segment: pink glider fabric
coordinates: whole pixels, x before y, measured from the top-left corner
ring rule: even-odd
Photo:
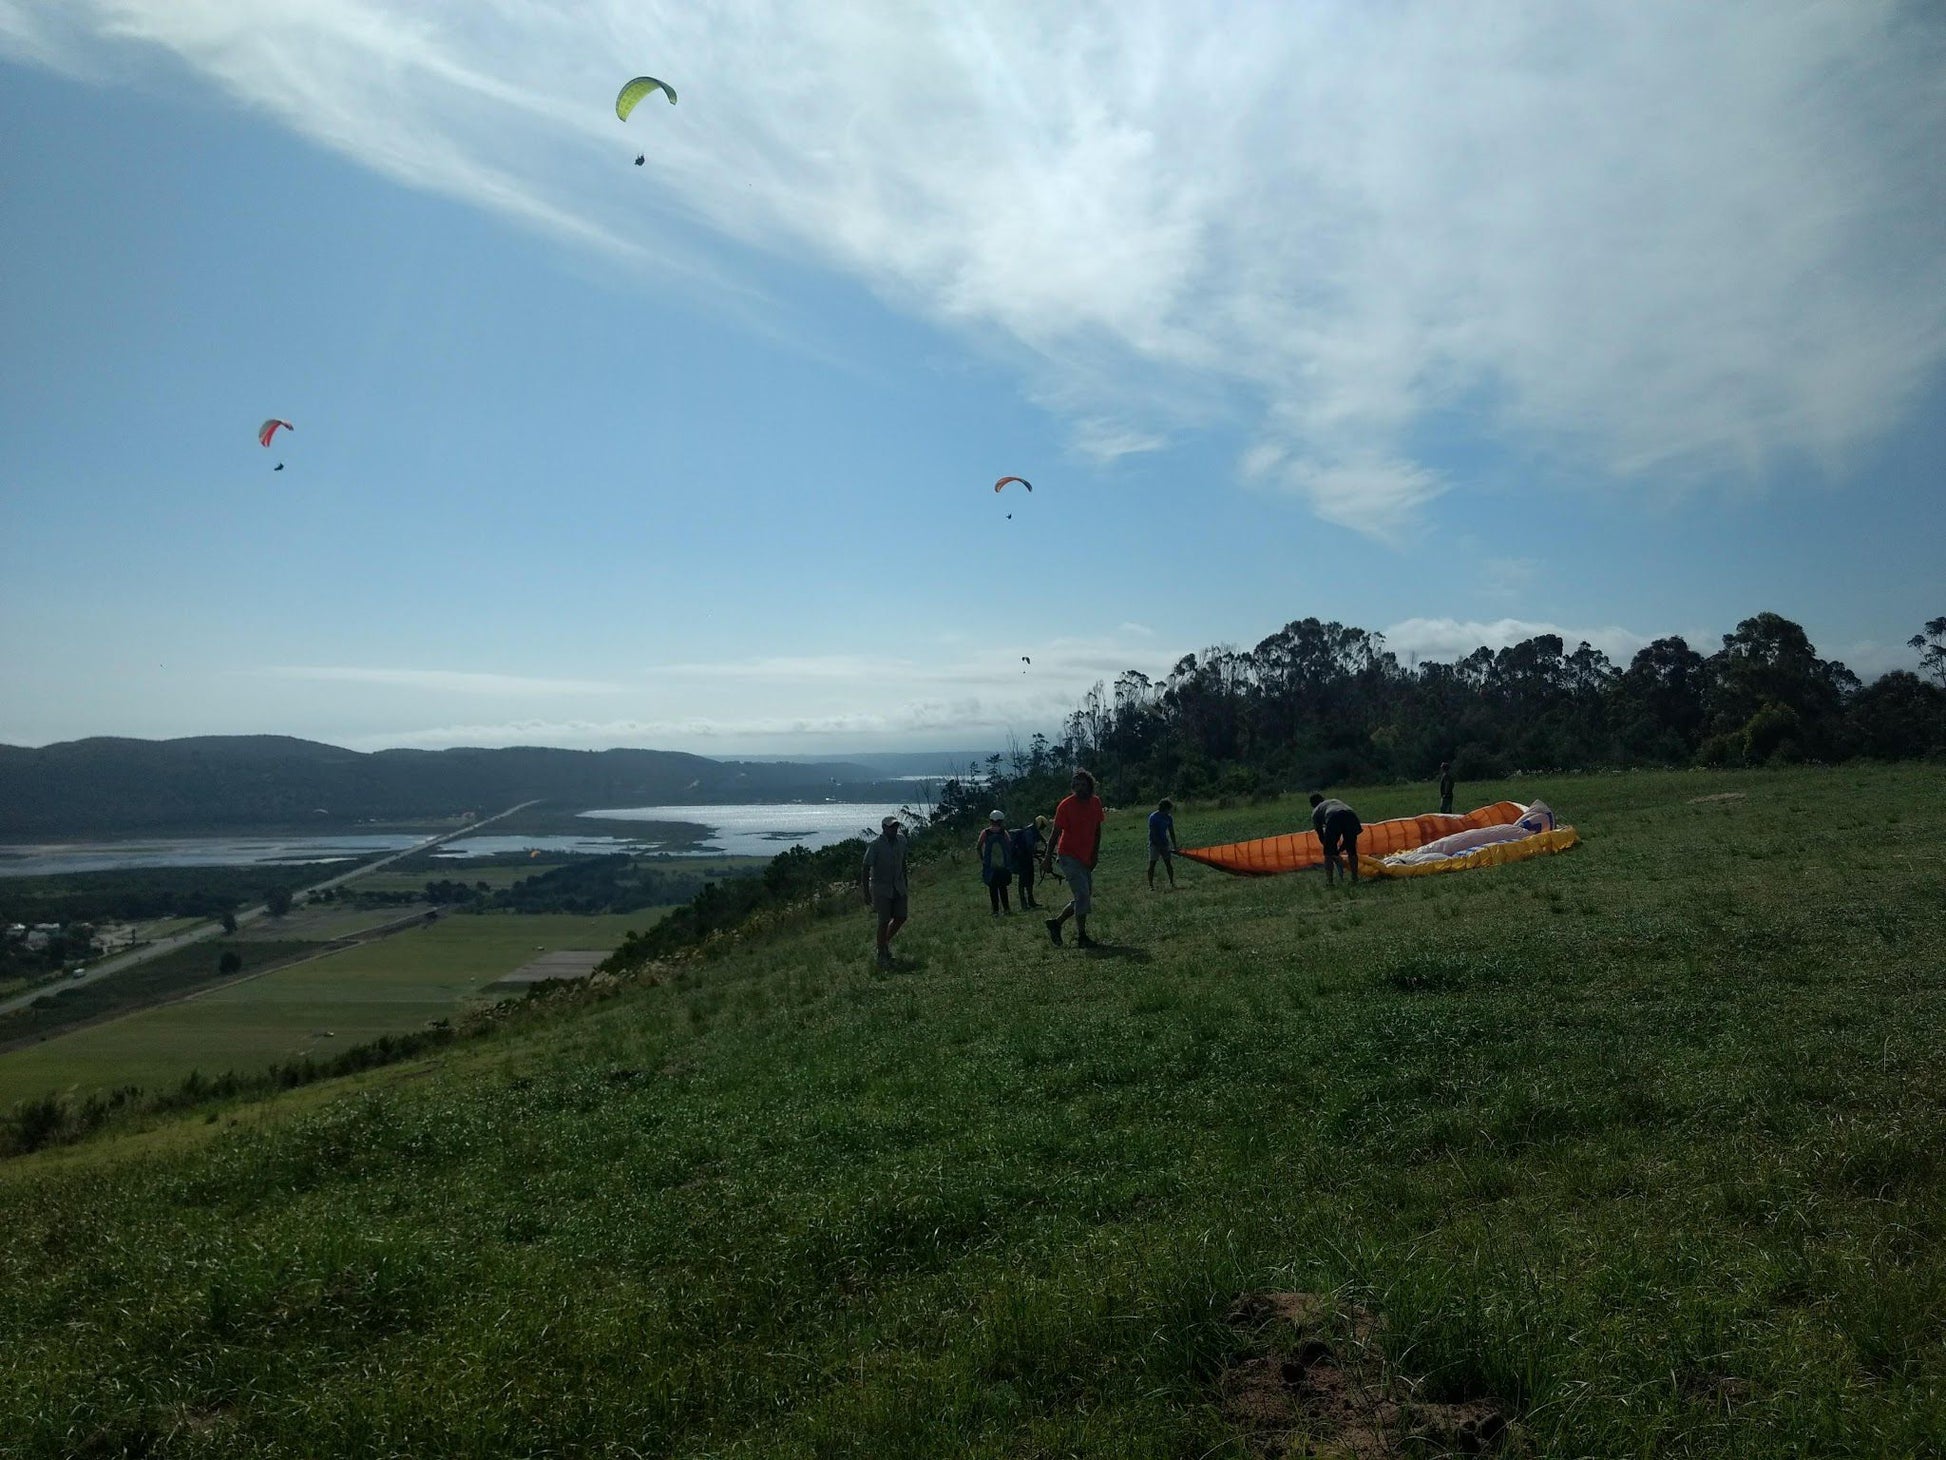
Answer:
[[[276,418],[272,418],[265,421],[259,428],[258,437],[261,446],[269,447],[276,430],[280,427],[288,431],[295,429],[290,422]]]

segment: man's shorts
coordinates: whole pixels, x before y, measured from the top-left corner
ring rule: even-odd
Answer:
[[[904,893],[893,893],[881,896],[875,894],[873,900],[874,911],[881,922],[892,919],[907,919],[909,909],[908,895]]]
[[[1166,863],[1170,862],[1173,854],[1170,848],[1167,844],[1152,843],[1149,846],[1149,857],[1151,864],[1159,859]]]
[[[1362,825],[1355,815],[1347,811],[1333,813],[1326,818],[1321,835],[1322,850],[1327,857],[1336,856],[1342,849],[1348,856],[1355,856],[1357,840],[1362,831]]]
[[[1070,892],[1075,913],[1086,917],[1092,910],[1092,870],[1079,860],[1066,856],[1057,856],[1056,860]]]

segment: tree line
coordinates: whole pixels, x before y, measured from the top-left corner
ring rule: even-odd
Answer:
[[[1946,617],[1932,620],[1908,642],[1920,652],[1921,673],[1894,671],[1866,684],[1842,663],[1820,657],[1801,625],[1767,611],[1744,620],[1709,654],[1674,636],[1655,640],[1620,666],[1585,641],[1570,651],[1561,636],[1546,633],[1498,650],[1482,647],[1452,662],[1401,664],[1379,633],[1313,618],[1291,622],[1247,651],[1223,645],[1185,656],[1160,680],[1131,669],[1091,689],[1053,740],[1041,734],[941,792],[941,821],[991,804],[1041,810],[1033,795],[1058,792],[1065,766],[1086,763],[1126,802],[1176,796],[1263,795],[1316,786],[1431,778],[1446,760],[1461,781],[1567,769],[1754,765],[1946,756]]]

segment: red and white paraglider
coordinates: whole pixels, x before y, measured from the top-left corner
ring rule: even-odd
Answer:
[[[263,422],[258,431],[258,439],[261,446],[268,448],[272,443],[272,439],[279,428],[289,431],[295,430],[290,422],[279,418],[269,418]],[[279,462],[272,470],[282,472],[285,463]]]

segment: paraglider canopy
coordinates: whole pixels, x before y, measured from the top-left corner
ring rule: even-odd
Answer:
[[[656,78],[641,75],[629,81],[621,89],[616,99],[615,108],[618,118],[626,121],[635,107],[645,96],[658,89],[663,90],[672,106],[677,100],[677,95],[672,87]]]
[[[271,418],[263,422],[259,429],[258,438],[261,446],[268,447],[276,430],[281,427],[286,430],[295,430],[290,422],[276,418]]]
[[[1009,482],[1019,482],[1030,494],[1033,490],[1031,483],[1022,477],[1014,476],[1003,476],[994,483],[994,491],[998,494]]]

